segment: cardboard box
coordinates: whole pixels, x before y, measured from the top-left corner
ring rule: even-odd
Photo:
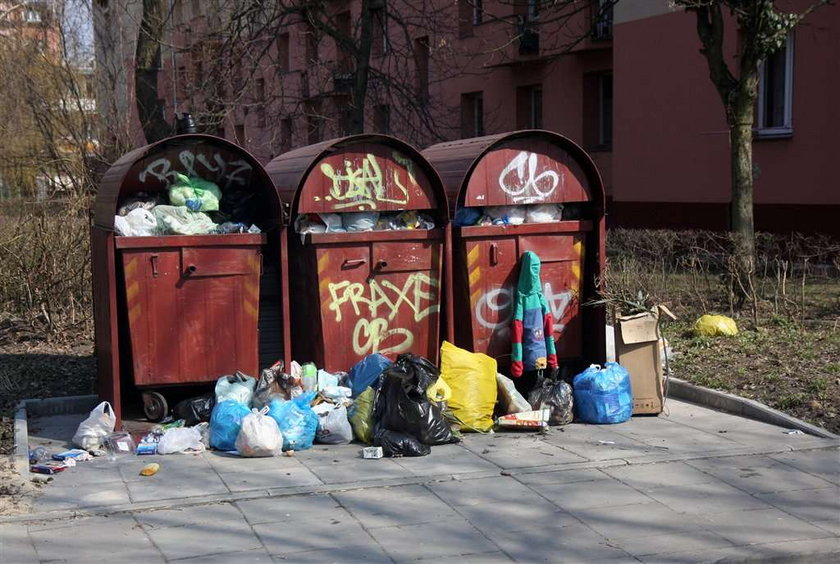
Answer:
[[[658,306],[655,312],[618,317],[616,325],[615,341],[617,360],[630,373],[633,398],[633,414],[657,414],[663,411],[664,382],[659,341],[658,319],[661,312],[673,318],[673,314],[663,306]]]

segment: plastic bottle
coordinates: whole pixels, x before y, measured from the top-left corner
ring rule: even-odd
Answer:
[[[317,368],[314,363],[305,363],[302,367],[302,386],[305,392],[314,391],[316,387],[317,377]]]

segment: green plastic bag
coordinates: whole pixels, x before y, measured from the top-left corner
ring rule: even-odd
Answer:
[[[215,211],[219,210],[219,204],[221,197],[221,191],[215,183],[195,177],[191,177],[178,173],[177,175],[178,181],[169,188],[169,195],[170,203],[175,206],[185,206],[191,211],[198,212]]]
[[[371,387],[367,387],[355,400],[348,413],[350,422],[356,439],[370,445],[373,438],[375,390]]]

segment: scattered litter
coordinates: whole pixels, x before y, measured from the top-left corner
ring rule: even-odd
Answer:
[[[42,474],[52,475],[63,471],[70,467],[65,461],[58,461],[50,460],[30,466],[30,472]]]
[[[796,429],[783,430],[784,434],[793,435],[803,435],[804,433],[802,430]]]
[[[364,447],[361,452],[362,458],[367,459],[379,459],[383,457],[383,450],[381,446],[375,447]]]
[[[116,424],[116,418],[109,402],[105,401],[96,406],[85,420],[80,423],[73,437],[72,442],[76,445],[86,450],[96,449],[102,447],[104,439],[113,432]]]
[[[181,427],[166,430],[157,443],[156,453],[161,455],[181,453],[203,452],[204,448],[201,438],[200,430],[196,427]]]
[[[143,466],[139,473],[140,475],[145,476],[152,476],[156,474],[160,468],[160,465],[157,463],[150,463],[144,466]]]
[[[29,460],[30,464],[36,464],[50,459],[50,453],[45,447],[41,446],[34,449],[30,450],[29,455]]]
[[[104,445],[110,459],[114,460],[119,457],[130,455],[135,453],[136,449],[135,445],[130,433],[123,431],[112,433],[105,438]]]
[[[601,440],[597,440],[598,444],[605,445],[612,445],[616,444],[615,441]]]
[[[92,459],[93,457],[88,451],[81,449],[71,449],[63,452],[52,455],[52,459],[60,461],[71,459],[78,461],[87,461]]]
[[[734,336],[738,334],[737,326],[734,320],[729,317],[721,315],[711,315],[707,314],[700,317],[696,322],[694,328],[696,334],[710,336]]]
[[[497,419],[496,423],[499,428],[522,428],[541,429],[548,426],[549,416],[549,408],[505,415]]]

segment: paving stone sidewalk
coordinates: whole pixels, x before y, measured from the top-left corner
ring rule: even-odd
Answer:
[[[570,425],[543,436],[519,433],[467,436],[462,444],[433,447],[430,457],[368,460],[359,459],[359,445],[316,446],[293,457],[244,459],[213,453],[90,461],[56,476],[28,516],[0,519],[0,562],[308,562],[398,562],[422,559],[465,562],[575,562],[840,561],[840,441],[786,433],[784,429],[671,400],[668,413],[613,426]],[[77,424],[58,417],[32,423],[34,441],[60,443]],[[161,472],[147,479],[138,475],[139,467],[153,459],[161,464]]]

